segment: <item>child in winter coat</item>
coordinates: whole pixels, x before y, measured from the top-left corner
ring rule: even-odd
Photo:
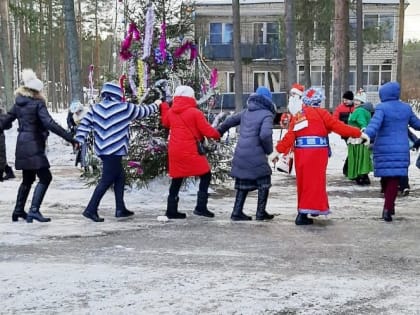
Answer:
[[[30,69],[24,69],[22,72],[23,86],[19,87],[15,92],[15,103],[9,112],[0,121],[0,130],[11,127],[11,124],[16,118],[19,123],[18,134],[16,146],[16,158],[15,165],[16,169],[22,170],[22,182],[19,188],[15,208],[12,215],[12,221],[16,221],[20,218],[26,219],[30,224],[34,219],[40,222],[49,222],[50,218],[44,217],[40,211],[40,207],[47,190],[52,179],[49,162],[45,153],[46,141],[50,130],[77,147],[77,143],[68,132],[52,119],[46,107],[46,101],[42,93],[43,85],[42,81],[37,78],[35,73]],[[27,214],[24,209],[31,187],[37,176],[39,181],[34,190],[30,210]]]
[[[347,177],[352,180],[355,180],[358,185],[370,185],[370,180],[368,174],[373,168],[371,157],[371,151],[362,142],[360,138],[349,138],[347,142],[348,144],[348,168]],[[354,97],[354,103],[355,109],[348,118],[348,124],[362,130],[369,124],[371,117],[371,113],[363,106],[366,102],[366,92],[357,93]]]
[[[256,216],[256,220],[271,220],[274,216],[266,212],[266,206],[271,185],[271,168],[267,160],[267,155],[271,154],[273,150],[272,132],[273,124],[273,119],[276,111],[275,106],[272,101],[272,95],[268,88],[261,86],[257,88],[255,93],[250,95],[247,101],[247,108],[241,112],[228,118],[218,129],[221,135],[232,127],[240,125],[240,131],[238,142],[235,149],[232,165],[231,176],[235,178],[236,197],[231,216],[232,221],[243,221],[253,219],[242,211],[248,192],[254,190],[258,190],[258,196]]]
[[[169,175],[172,179],[167,200],[167,205],[166,216],[170,219],[186,219],[186,214],[178,211],[179,191],[183,182],[184,178],[192,176],[200,176],[199,190],[197,193],[197,203],[193,214],[208,217],[214,217],[214,213],[208,210],[207,206],[208,198],[208,190],[211,179],[211,173],[210,166],[205,155],[198,154],[197,146],[197,142],[203,140],[203,137],[218,139],[220,138],[219,132],[208,123],[203,113],[198,109],[196,100],[194,95],[194,91],[191,87],[182,85],[177,87],[174,93],[171,108],[167,103],[163,103],[161,107],[161,119],[164,127],[169,128],[170,132],[168,146]]]
[[[357,128],[349,126],[335,118],[326,110],[319,107],[324,97],[322,90],[315,88],[310,88],[304,92],[302,99],[302,107],[293,111],[293,117],[287,133],[284,138],[277,143],[276,150],[268,159],[275,160],[279,152],[283,153],[288,152],[294,145],[294,153],[298,202],[297,209],[298,213],[295,222],[296,225],[307,225],[313,223],[313,219],[307,217],[308,213],[313,216],[326,215],[330,213],[328,198],[326,190],[326,171],[328,160],[329,149],[328,140],[328,134],[332,131],[344,137],[352,137],[356,138],[361,136],[361,131]]]
[[[414,113],[410,105],[400,101],[400,86],[398,82],[389,82],[380,87],[379,92],[381,103],[377,104],[375,108],[375,112],[364,132],[363,137],[367,140],[365,144],[369,144],[370,140],[374,138],[373,149],[373,154],[374,176],[382,178],[382,182],[385,199],[382,212],[382,218],[387,222],[392,222],[392,217],[395,213],[395,201],[398,194],[398,188],[400,177],[408,175],[408,167],[410,162],[409,145],[409,140],[407,136],[407,126],[411,127],[416,130],[420,130],[420,120]]]
[[[156,100],[153,104],[137,106],[134,104],[123,101],[123,92],[119,85],[109,82],[103,85],[101,92],[102,100],[98,103],[93,105],[82,119],[76,131],[76,139],[83,145],[92,129],[94,133],[95,153],[99,156],[102,161],[102,172],[101,177],[86,208],[83,213],[83,216],[95,222],[104,222],[103,218],[99,217],[98,212],[98,207],[102,198],[110,186],[114,186],[115,201],[116,205],[115,217],[128,217],[135,214],[131,211],[127,210],[124,201],[124,196],[125,174],[122,165],[122,157],[128,153],[129,129],[130,122],[135,119],[140,119],[148,116],[158,111],[161,100]]]

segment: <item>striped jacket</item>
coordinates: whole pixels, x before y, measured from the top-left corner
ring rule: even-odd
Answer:
[[[93,130],[94,134],[95,152],[98,156],[105,155],[126,155],[128,151],[129,135],[129,126],[131,121],[135,119],[140,119],[148,116],[158,111],[159,107],[157,104],[153,103],[149,105],[142,105],[138,106],[134,104],[125,102],[117,101],[113,99],[105,99],[98,103],[93,105],[83,118],[78,126],[75,139],[83,145],[90,131]]]

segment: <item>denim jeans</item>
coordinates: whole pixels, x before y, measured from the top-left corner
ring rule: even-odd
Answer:
[[[100,202],[107,190],[114,184],[114,190],[116,206],[116,211],[120,211],[125,209],[124,198],[124,194],[125,174],[121,163],[122,159],[122,156],[112,155],[106,156],[100,156],[103,164],[102,171],[102,175],[99,182],[96,187],[87,207],[85,211],[93,213],[97,212]]]

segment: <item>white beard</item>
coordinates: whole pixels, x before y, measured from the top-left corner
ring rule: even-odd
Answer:
[[[299,96],[295,95],[297,96],[293,96],[289,97],[289,100],[288,109],[291,114],[294,115],[301,111],[302,109],[302,102]]]

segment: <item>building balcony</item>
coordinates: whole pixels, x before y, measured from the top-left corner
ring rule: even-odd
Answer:
[[[257,44],[241,43],[240,47],[241,53],[241,57],[245,59],[279,59],[283,57],[280,50],[280,47],[278,43],[272,44]],[[213,60],[233,60],[233,44],[206,44],[203,48],[203,55],[206,59]]]

